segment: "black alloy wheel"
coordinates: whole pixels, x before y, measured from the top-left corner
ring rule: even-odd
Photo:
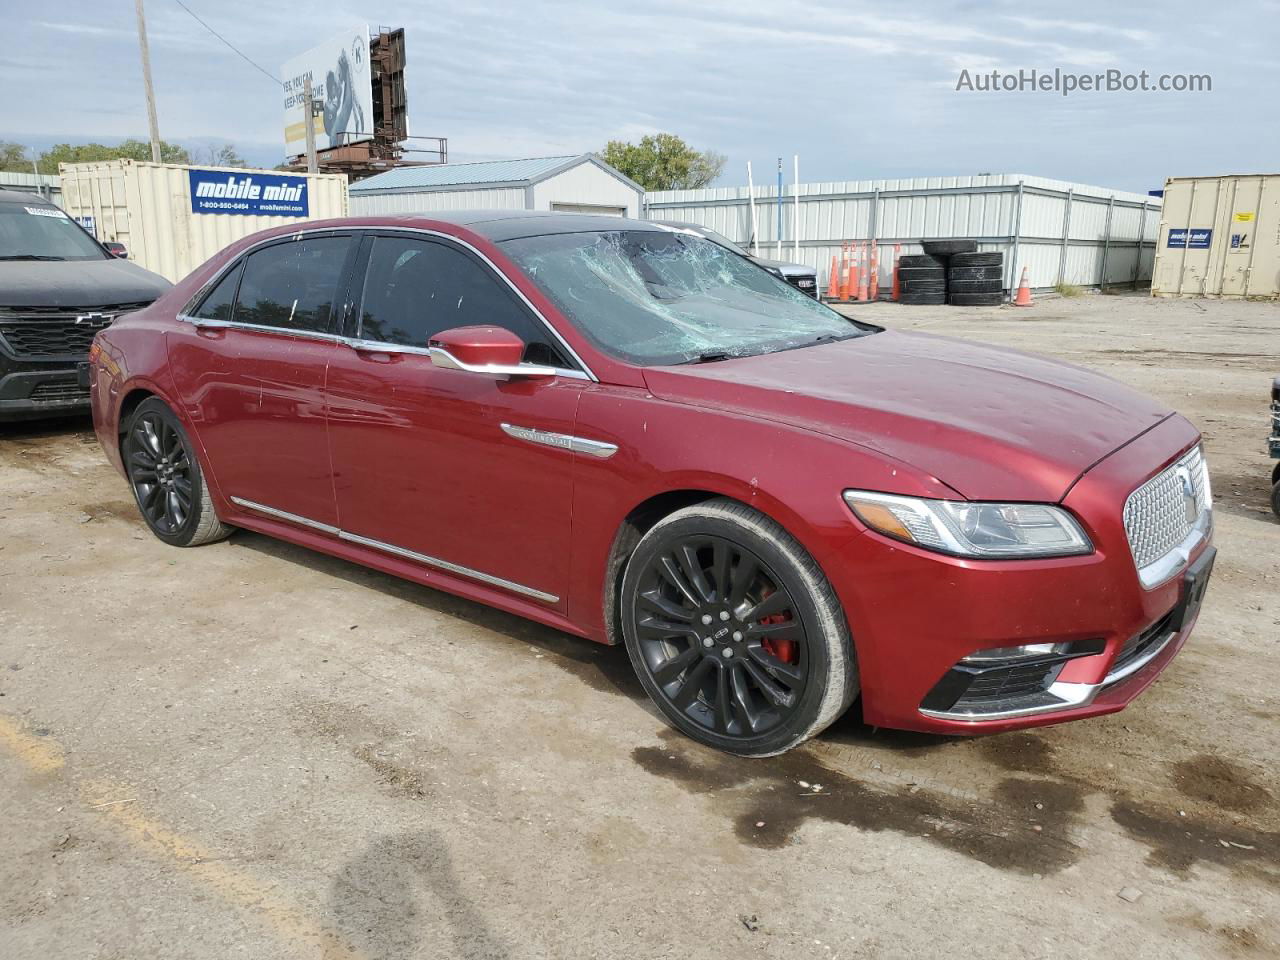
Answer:
[[[774,729],[798,706],[805,687],[809,657],[807,635],[791,595],[760,558],[739,545],[719,537],[693,536],[684,538],[650,562],[640,578],[635,629],[646,668],[663,695],[676,710],[722,737],[755,737]]]
[[[159,534],[178,537],[194,515],[193,490],[191,462],[183,439],[171,423],[158,412],[146,412],[134,418],[125,443],[126,463],[137,501],[148,524]]]
[[[677,512],[645,535],[632,557],[624,575],[622,609],[624,634],[629,654],[644,687],[664,715],[686,734],[711,746],[748,756],[766,756],[786,750],[824,728],[846,709],[856,691],[856,668],[844,616],[829,585],[800,545],[774,522],[745,506],[728,501],[714,501]]]
[[[173,546],[195,546],[226,538],[233,529],[219,521],[198,458],[183,427],[171,409],[159,397],[151,397],[140,403],[123,428],[121,451],[128,478],[144,520],[158,538]]]

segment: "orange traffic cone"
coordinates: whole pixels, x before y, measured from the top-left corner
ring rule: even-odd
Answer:
[[[873,243],[871,248],[870,267],[870,278],[868,294],[871,301],[878,301],[879,297],[879,269],[878,246]]]
[[[826,297],[827,301],[833,301],[838,299],[839,295],[839,268],[837,262],[837,257],[833,255],[831,258],[831,264],[829,274],[829,280],[827,288]]]
[[[842,281],[840,293],[840,301],[847,302],[851,300],[853,291],[852,263],[848,244],[845,244],[843,251],[841,276],[842,274]]]
[[[1026,307],[1033,306],[1033,303],[1028,278],[1028,268],[1024,266],[1021,275],[1020,281],[1017,290],[1016,297],[1013,302],[1013,306]]]
[[[864,244],[860,244],[857,295],[858,302],[866,302],[868,299],[868,265],[866,255],[867,252]]]
[[[894,243],[894,261],[892,275],[892,299],[895,303],[900,300],[900,290],[899,261],[901,250],[901,243]]]

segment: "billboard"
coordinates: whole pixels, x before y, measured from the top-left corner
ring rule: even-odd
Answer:
[[[372,77],[369,54],[370,44],[367,24],[356,24],[308,51],[287,61],[282,68],[284,91],[284,130],[287,156],[305,154],[305,81],[310,76],[314,98],[323,102],[323,113],[315,120],[316,148],[320,150],[371,139],[373,135]]]

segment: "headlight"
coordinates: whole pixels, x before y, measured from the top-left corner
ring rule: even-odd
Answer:
[[[1081,555],[1091,553],[1093,548],[1086,534],[1068,512],[1051,505],[1015,503],[1008,504],[914,498],[880,493],[848,490],[842,496],[861,521],[880,533],[926,549],[959,556],[992,559]]]

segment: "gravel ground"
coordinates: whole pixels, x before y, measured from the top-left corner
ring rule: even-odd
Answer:
[[[1280,594],[1280,526],[1267,510],[1266,403],[1276,361],[1280,310],[1275,305],[1094,296],[1041,302],[1032,309],[853,307],[874,322],[1006,344],[1098,369],[1169,401],[1204,429],[1218,503],[1218,561],[1199,629],[1161,680],[1127,711],[1107,718],[988,738],[948,739],[870,730],[851,715],[806,747],[771,761],[744,761],[711,753],[671,733],[647,705],[620,649],[602,648],[430,590],[248,533],[196,551],[167,548],[148,534],[84,422],[0,427],[0,870],[0,958],[515,958],[926,957],[1275,957],[1280,949]]]

